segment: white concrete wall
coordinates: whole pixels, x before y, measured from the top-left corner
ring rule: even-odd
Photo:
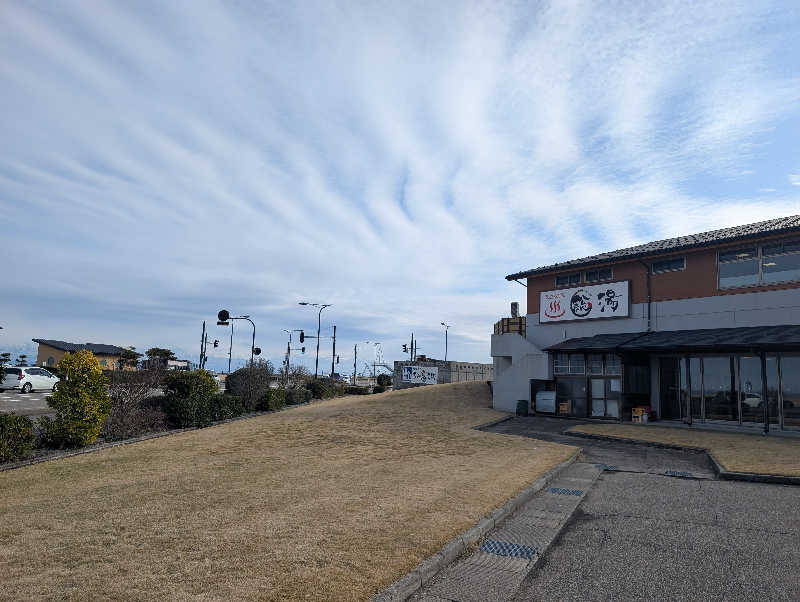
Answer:
[[[492,335],[491,344],[491,354],[494,359],[493,408],[515,413],[518,399],[530,401],[530,379],[548,379],[549,364],[546,353],[515,332],[506,334]]]
[[[517,400],[523,399],[530,400],[530,380],[552,378],[545,348],[567,339],[593,336],[599,334],[646,332],[647,328],[647,304],[632,304],[631,316],[627,318],[540,324],[538,314],[528,314],[526,339],[517,334],[492,335],[491,354],[494,358],[494,408],[515,412]],[[784,290],[738,294],[652,303],[651,329],[660,331],[800,324],[800,289]],[[656,358],[651,358],[651,405],[660,412],[658,363]]]

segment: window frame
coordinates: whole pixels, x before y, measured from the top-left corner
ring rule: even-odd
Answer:
[[[582,279],[582,272],[572,272],[574,273],[562,274],[556,275],[554,280],[555,284],[555,288],[567,288],[575,286],[580,286]],[[559,278],[567,278],[568,280],[567,284],[559,284]],[[573,276],[577,276],[577,282],[574,283],[569,281]]]
[[[800,256],[800,247],[796,250],[788,251],[784,251],[783,247],[785,243],[791,243],[800,244],[800,239],[787,239],[775,241],[758,243],[752,246],[755,248],[756,253],[752,258],[730,261],[720,261],[721,255],[737,250],[735,247],[727,249],[721,249],[717,250],[717,283],[718,290],[730,290],[773,286],[788,283],[795,283],[800,282],[800,278],[788,278],[784,280],[778,280],[770,282],[765,282],[764,277],[764,260],[771,257]],[[721,281],[720,265],[725,264],[736,263],[757,260],[758,270],[758,282],[751,284],[724,286]],[[771,252],[766,256],[763,250],[767,247],[775,247],[779,245],[781,248],[781,252]],[[739,247],[739,249],[745,249],[748,247]]]
[[[658,260],[651,261],[650,265],[650,269],[652,274],[668,273],[682,271],[686,271],[687,262],[685,254],[680,256],[675,256]],[[664,269],[656,269],[656,264],[666,262],[671,262],[677,260],[682,260],[682,264],[681,267]]]
[[[613,267],[603,267],[589,270],[585,270],[583,274],[583,280],[587,285],[592,284],[612,281],[614,279],[613,274]],[[589,280],[588,275],[591,272],[597,272],[598,278],[594,280]],[[607,270],[609,275],[604,278],[600,277],[600,272],[604,271]]]

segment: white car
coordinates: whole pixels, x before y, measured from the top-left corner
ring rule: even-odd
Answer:
[[[55,391],[60,381],[60,379],[52,374],[44,368],[32,367],[7,367],[3,369],[3,379],[0,383],[0,391],[8,389],[15,389],[19,390],[23,393],[28,393],[34,390],[46,390]]]

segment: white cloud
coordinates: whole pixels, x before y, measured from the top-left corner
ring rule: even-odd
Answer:
[[[793,186],[800,186],[800,174],[790,174],[789,177],[790,184]]]
[[[26,268],[7,275],[0,309],[9,323],[4,337],[21,341],[34,336],[194,348],[201,319],[212,320],[220,305],[255,316],[261,346],[275,358],[285,345],[281,328],[311,327],[315,316],[295,304],[303,298],[335,303],[324,315],[338,324],[343,349],[360,340],[383,340],[387,359],[400,358],[394,348],[414,330],[434,356],[443,352],[439,321],[451,322],[451,356],[487,360],[490,326],[525,289],[502,280],[506,273],[639,242],[798,212],[798,198],[769,196],[769,200],[687,187],[687,181],[729,174],[759,176],[753,158],[774,159],[760,141],[780,119],[797,115],[800,81],[796,65],[775,62],[786,37],[759,24],[797,16],[755,6],[675,4],[600,11],[585,3],[534,6],[259,4],[253,6],[164,4],[149,8],[91,3],[72,6],[15,4],[4,7],[0,33],[0,206],[6,219],[6,258]],[[29,277],[43,261],[47,276]]]

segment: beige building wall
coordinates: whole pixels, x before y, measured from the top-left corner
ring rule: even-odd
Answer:
[[[39,343],[37,356],[36,365],[47,367],[55,367],[67,352],[44,344]],[[117,355],[95,354],[103,369],[113,370],[118,368],[121,357]],[[135,368],[126,366],[125,370],[135,370]]]

